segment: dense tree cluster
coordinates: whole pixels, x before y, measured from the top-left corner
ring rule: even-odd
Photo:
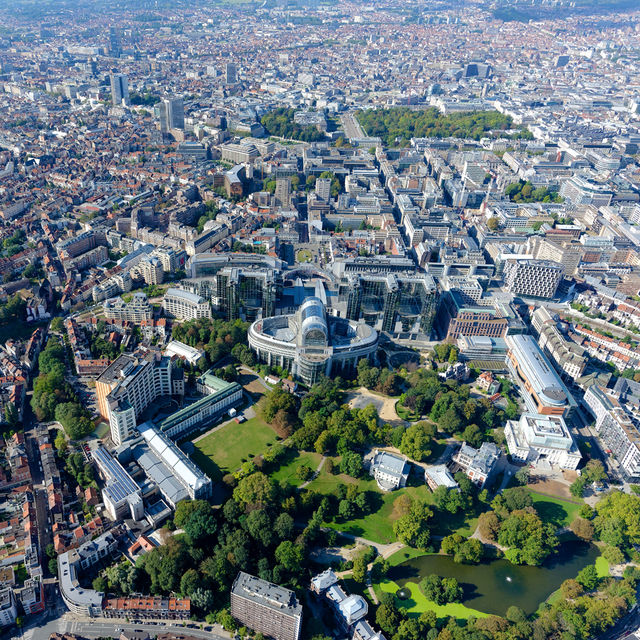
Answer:
[[[443,605],[452,602],[457,602],[461,600],[463,595],[463,591],[455,578],[443,577],[432,574],[422,580],[419,585],[422,592],[428,599],[439,605]]]
[[[0,322],[19,321],[23,320],[26,308],[26,303],[18,294],[12,295],[14,296],[9,297],[6,303],[0,303]]]
[[[265,114],[261,119],[261,123],[269,135],[308,142],[320,141],[325,139],[325,134],[314,126],[303,126],[294,122],[295,109],[283,107],[279,107]]]
[[[31,406],[39,421],[57,420],[64,428],[69,437],[75,440],[79,439],[92,432],[95,426],[90,418],[90,414],[81,405],[72,387],[65,379],[65,349],[55,336],[49,340],[45,348],[39,355],[39,376],[35,379]]]
[[[482,514],[478,523],[479,531],[483,538],[496,542],[506,548],[505,557],[515,564],[539,565],[557,548],[558,542],[553,525],[544,523],[534,509],[531,495],[525,487],[517,487],[505,490],[492,501],[493,510]]]
[[[492,436],[492,430],[502,425],[506,418],[504,411],[495,407],[486,397],[477,400],[470,397],[470,388],[466,385],[460,385],[454,381],[443,382],[434,371],[420,369],[407,376],[408,390],[400,396],[399,404],[418,415],[428,414],[431,420],[438,425],[440,431],[450,433],[476,447],[485,439]]]
[[[564,200],[557,192],[551,191],[545,187],[535,188],[530,181],[521,180],[517,182],[509,184],[505,189],[505,193],[512,201],[517,202],[529,203],[533,202],[558,203]]]
[[[358,384],[372,390],[380,392],[390,396],[395,396],[400,392],[401,388],[402,378],[397,374],[387,368],[380,369],[376,367],[371,366],[368,359],[364,358],[358,363],[357,372],[357,380]]]
[[[441,547],[442,552],[453,556],[454,562],[466,564],[477,564],[482,560],[484,553],[484,549],[483,545],[479,540],[472,538],[466,538],[460,534],[454,533],[444,538]]]
[[[196,320],[189,321],[179,324],[175,322],[172,333],[173,338],[191,346],[204,350],[209,364],[212,364],[230,353],[236,344],[246,343],[248,324],[240,320],[228,321],[217,319],[200,318]]]
[[[456,113],[444,115],[435,108],[417,111],[403,107],[395,108],[368,110],[358,112],[356,117],[368,136],[379,136],[387,147],[407,146],[410,139],[423,137],[444,138],[449,137],[478,140],[495,131],[504,131],[512,128],[513,124],[511,117],[492,111]],[[532,137],[528,130],[521,130],[518,135],[528,138]]]

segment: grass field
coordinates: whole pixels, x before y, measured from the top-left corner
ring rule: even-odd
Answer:
[[[454,617],[458,619],[465,620],[471,617],[489,617],[489,614],[467,607],[460,603],[449,603],[445,605],[438,605],[427,599],[421,591],[416,583],[411,582],[407,582],[405,588],[409,589],[411,593],[411,597],[405,600],[395,599],[396,605],[400,608],[405,609],[410,616],[418,616],[422,613],[430,610],[434,611],[439,618]],[[395,582],[386,579],[378,585],[380,591],[395,594],[399,587]]]
[[[597,574],[600,578],[609,576],[610,572],[610,567],[608,562],[603,556],[599,556],[595,561],[595,565],[597,572]]]
[[[303,263],[310,262],[312,258],[312,256],[311,252],[307,249],[301,249],[297,254],[297,262],[299,263]]]
[[[270,445],[276,442],[276,435],[269,425],[257,417],[240,424],[233,421],[206,437],[194,443],[195,450],[192,457],[195,463],[214,481],[220,480],[225,474],[234,472],[242,465],[243,461],[249,460],[260,454]]]
[[[578,514],[582,505],[564,500],[559,498],[555,498],[542,494],[530,491],[533,501],[533,505],[540,517],[544,522],[553,524],[557,527],[564,527],[569,525]]]
[[[335,493],[340,483],[349,484],[357,483],[361,491],[369,492],[373,505],[373,512],[361,518],[355,518],[346,522],[338,522],[326,523],[331,527],[339,531],[381,543],[393,543],[396,539],[393,530],[393,503],[401,494],[408,494],[414,499],[433,504],[433,495],[425,485],[415,486],[409,486],[389,493],[385,493],[379,490],[373,478],[356,479],[342,474],[336,475],[329,474],[323,469],[318,478],[311,482],[308,488],[325,494]],[[477,522],[476,514],[466,514],[462,512],[454,515],[437,513],[431,522],[433,535],[447,535],[455,531],[467,536],[471,535],[475,529]]]
[[[315,471],[322,457],[319,453],[292,451],[288,457],[278,470],[270,474],[271,479],[278,483],[285,481],[291,485],[297,487],[303,484],[303,480],[297,477],[296,472],[301,466],[306,465]]]
[[[420,416],[416,413],[406,408],[398,401],[395,406],[396,413],[401,419],[414,422],[419,420]]]

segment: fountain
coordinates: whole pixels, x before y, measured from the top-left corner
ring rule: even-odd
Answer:
[[[507,576],[506,579],[507,582],[512,582],[512,578],[509,576]]]

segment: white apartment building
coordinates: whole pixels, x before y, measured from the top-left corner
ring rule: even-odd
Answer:
[[[564,275],[564,267],[558,263],[546,260],[539,260],[526,258],[507,259],[504,268],[504,277],[505,287],[508,291],[520,295],[542,298],[553,298]]]
[[[17,609],[15,596],[11,587],[7,587],[0,590],[0,626],[4,627],[14,624],[17,617]]]
[[[581,455],[575,443],[563,418],[558,416],[524,413],[518,421],[508,420],[505,426],[505,435],[510,455],[516,460],[535,465],[547,464],[557,466],[563,469],[576,469],[581,459]]]
[[[122,293],[130,291],[132,288],[132,281],[130,273],[127,271],[112,277],[93,288],[92,293],[93,301],[98,302],[118,295]]]
[[[586,391],[583,402],[595,418],[595,428],[607,453],[615,457],[628,479],[640,479],[640,433],[632,414],[625,409],[627,402],[619,403],[619,397],[615,392],[607,391],[598,385],[592,385]]]
[[[569,378],[575,380],[581,376],[586,368],[587,360],[584,348],[566,339],[559,330],[556,322],[545,307],[539,307],[532,315],[532,326],[538,334],[538,343],[542,349]]]
[[[118,445],[131,436],[136,426],[137,420],[142,413],[157,397],[184,394],[184,379],[181,370],[173,366],[170,357],[161,357],[158,353],[150,352],[143,357],[137,357],[126,354],[120,356],[96,379],[96,391],[99,410],[104,419],[109,421],[112,441]]]
[[[169,288],[166,292],[163,299],[162,306],[164,312],[167,316],[182,320],[192,320],[200,318],[211,318],[211,308],[210,303],[201,296],[181,289],[173,288]]]
[[[153,309],[145,293],[141,292],[133,293],[132,301],[126,302],[120,297],[117,297],[108,299],[103,302],[103,311],[106,319],[112,320],[129,321],[137,324],[153,319]]]

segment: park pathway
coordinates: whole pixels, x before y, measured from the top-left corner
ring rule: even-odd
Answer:
[[[323,456],[320,461],[316,469],[309,479],[299,486],[298,489],[299,490],[307,486],[314,480],[318,477],[323,467],[326,460],[326,456]]]

